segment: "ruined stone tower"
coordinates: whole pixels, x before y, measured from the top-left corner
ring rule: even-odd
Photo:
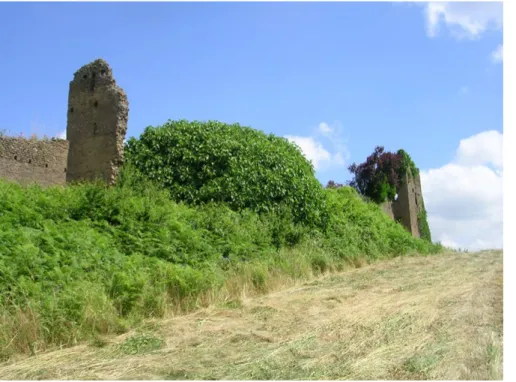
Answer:
[[[69,146],[66,181],[70,182],[86,180],[102,179],[108,184],[114,184],[119,168],[123,162],[123,145],[127,129],[128,115],[128,100],[122,89],[116,85],[110,66],[103,59],[98,59],[82,67],[74,75],[74,79],[70,82],[67,119],[67,138]]]
[[[392,205],[394,217],[401,222],[406,229],[414,236],[419,238],[420,236],[418,221],[418,214],[422,205],[420,201],[422,197],[421,188],[416,186],[417,181],[413,177],[406,174],[402,182],[398,191],[398,198]],[[418,201],[418,193],[420,197]],[[416,193],[416,188],[418,189]]]
[[[410,173],[406,173],[400,184],[397,200],[384,202],[381,207],[389,216],[403,225],[407,231],[411,233],[415,237],[421,237],[418,220],[418,216],[423,210],[423,197],[420,178],[419,174],[413,177]]]

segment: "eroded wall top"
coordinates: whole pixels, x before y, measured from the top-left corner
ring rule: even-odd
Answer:
[[[37,183],[44,186],[55,185],[65,185],[66,179],[68,148],[68,141],[59,139],[43,140],[39,140],[11,137],[0,137],[0,177],[18,182],[25,185],[33,183]]]

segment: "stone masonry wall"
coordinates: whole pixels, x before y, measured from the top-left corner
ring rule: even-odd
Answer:
[[[424,206],[424,202],[423,197],[421,183],[420,176],[419,174],[415,177],[414,184],[415,196],[417,211],[418,213],[421,212]]]
[[[128,114],[128,100],[122,89],[117,86],[112,74],[112,70],[106,62],[99,59],[79,69],[70,83],[67,120],[67,138],[70,143],[68,162],[67,182],[71,182],[99,178],[110,184],[115,183],[119,168],[123,162],[123,144],[127,128]]]
[[[0,139],[0,177],[26,185],[33,183],[37,183],[43,186],[56,185],[65,185],[66,181],[67,160],[69,144],[68,141],[55,139],[51,140],[35,140],[12,137],[2,137]]]
[[[403,180],[400,187],[397,200],[391,202],[389,201],[382,203],[381,208],[389,217],[401,223],[405,228],[409,232],[415,237],[420,237],[420,233],[418,223],[418,213],[423,209],[423,198],[420,179],[419,175],[413,178],[407,174]]]
[[[395,220],[394,215],[393,208],[392,204],[394,203],[390,201],[385,201],[387,202],[382,203],[380,207],[381,207],[384,212],[392,219]]]
[[[415,185],[412,177],[407,174],[398,191],[398,199],[393,204],[393,210],[395,218],[400,221],[409,232],[414,236],[419,238],[420,236],[417,219],[417,207],[415,193]]]

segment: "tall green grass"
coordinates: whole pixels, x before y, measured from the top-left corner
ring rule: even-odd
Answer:
[[[79,341],[94,338],[100,334],[123,332],[143,318],[161,317],[170,312],[184,312],[228,296],[239,294],[243,288],[258,293],[266,291],[280,278],[296,280],[365,260],[385,258],[416,252],[426,254],[440,251],[440,247],[412,237],[398,224],[390,220],[375,204],[363,202],[356,192],[348,187],[325,191],[332,213],[327,230],[323,232],[295,224],[288,210],[259,215],[249,211],[236,212],[222,204],[210,204],[198,207],[191,207],[171,201],[167,192],[131,175],[131,171],[123,171],[117,187],[108,188],[100,184],[79,184],[64,188],[56,187],[43,189],[37,186],[24,187],[0,180],[0,360],[16,353],[34,353],[50,345],[71,345]]]

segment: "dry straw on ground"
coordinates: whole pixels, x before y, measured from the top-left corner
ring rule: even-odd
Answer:
[[[15,358],[0,366],[0,375],[5,379],[284,379],[502,379],[502,328],[503,324],[502,283],[502,253],[497,251],[468,254],[450,254],[428,257],[404,257],[321,278],[265,296],[235,300],[191,314],[147,323],[137,330],[118,337],[104,338],[92,343],[25,358]]]

